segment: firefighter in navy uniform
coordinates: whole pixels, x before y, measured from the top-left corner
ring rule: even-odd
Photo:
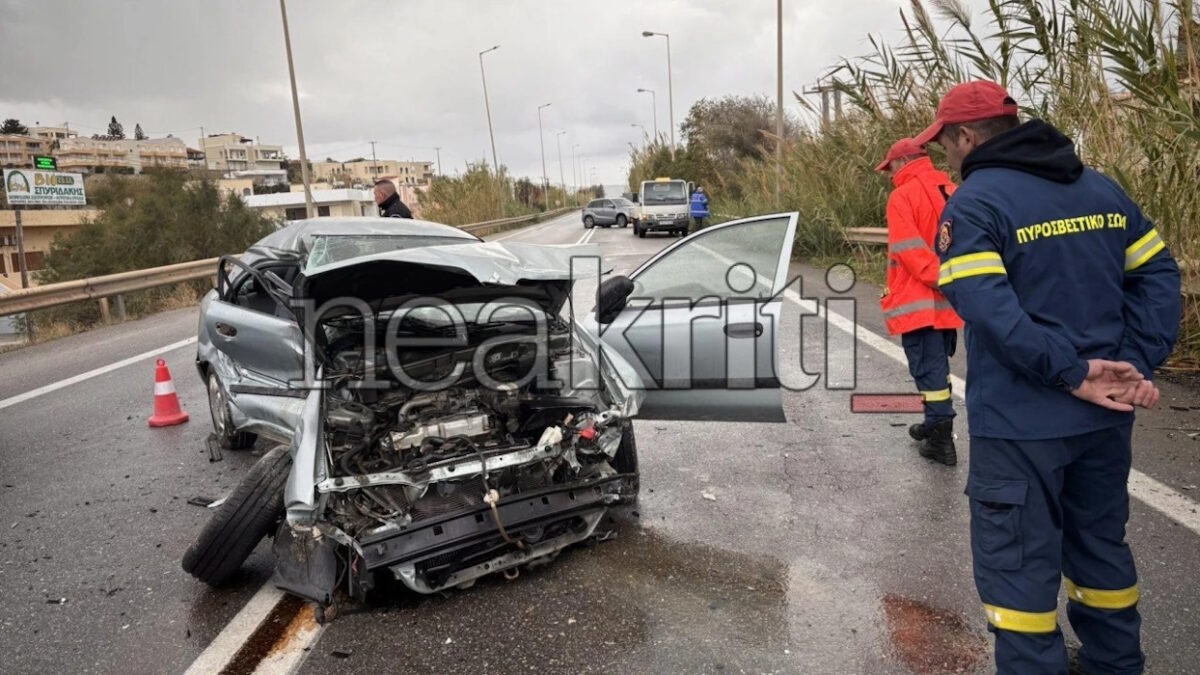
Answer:
[[[918,452],[924,457],[948,466],[957,465],[957,455],[953,439],[954,410],[950,385],[950,359],[956,351],[957,331],[963,324],[938,289],[939,259],[933,248],[940,215],[955,186],[947,174],[934,167],[925,150],[909,137],[895,142],[876,171],[890,173],[895,187],[887,202],[888,256],[887,283],[881,302],[889,334],[901,336],[910,372],[923,399],[924,421],[909,427],[909,436],[922,443]]]
[[[995,657],[999,673],[1068,673],[1068,657],[1056,618],[1060,583],[1066,584],[1069,621],[1082,642],[1079,658],[1087,673],[1140,673],[1143,669],[1136,569],[1126,537],[1133,406],[1152,407],[1159,397],[1151,376],[1172,350],[1181,320],[1179,269],[1153,225],[1114,181],[1083,165],[1069,139],[1043,120],[1019,123],[1017,105],[997,83],[973,82],[956,86],[940,102],[934,124],[916,138],[918,143],[938,142],[963,180],[943,212],[935,244],[941,260],[939,286],[964,321],[968,360],[967,405],[970,434],[969,498],[974,576],[995,641]]]

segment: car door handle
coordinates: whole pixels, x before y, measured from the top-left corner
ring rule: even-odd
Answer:
[[[764,329],[762,323],[756,322],[739,323],[727,324],[724,329],[726,335],[731,338],[757,338],[762,336]]]
[[[215,325],[216,332],[221,335],[227,337],[235,337],[237,334],[237,330],[234,326],[221,322],[217,322]]]

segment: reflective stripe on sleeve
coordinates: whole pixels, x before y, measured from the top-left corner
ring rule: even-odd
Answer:
[[[1027,612],[999,607],[993,605],[983,604],[989,623],[999,629],[1023,633],[1053,633],[1057,628],[1057,611],[1041,612]]]
[[[951,258],[941,265],[939,276],[938,285],[942,286],[963,278],[980,275],[990,274],[1007,275],[1000,254],[996,252],[979,252]]]
[[[895,242],[889,245],[888,254],[895,254],[910,250],[923,248],[929,250],[931,250],[928,244],[921,238],[910,238]]]
[[[1124,589],[1110,590],[1091,589],[1078,586],[1068,578],[1065,580],[1068,599],[1090,607],[1102,609],[1124,609],[1135,605],[1138,601],[1140,596],[1139,587],[1135,585]]]
[[[1125,272],[1132,271],[1143,265],[1156,254],[1165,248],[1165,244],[1156,229],[1152,228],[1148,233],[1126,249],[1125,258]]]
[[[923,398],[924,402],[939,402],[951,400],[951,391],[948,387],[947,389],[932,391],[919,391]]]
[[[941,299],[937,300],[929,299],[924,299],[897,306],[883,312],[886,319],[894,319],[901,316],[921,311],[932,310],[938,311],[953,309],[947,300]]]

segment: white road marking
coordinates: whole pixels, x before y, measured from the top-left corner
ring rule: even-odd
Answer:
[[[574,215],[574,213],[569,213],[554,218],[544,223],[529,227],[524,227],[498,237],[487,240],[492,242],[501,241],[523,234],[529,234],[540,231],[557,223],[561,220]]]
[[[297,671],[311,652],[312,648],[324,632],[326,626],[317,623],[313,617],[313,609],[311,605],[301,610],[300,614],[293,619],[292,627],[286,630],[282,643],[277,643],[262,659],[253,671],[254,675],[289,675]]]
[[[153,350],[142,353],[84,373],[52,383],[6,399],[0,400],[0,410],[99,376],[138,362],[159,357],[165,353],[196,343],[197,337],[191,337]]]
[[[1130,495],[1196,534],[1200,536],[1200,504],[1163,483],[1131,467],[1128,488]],[[825,309],[820,303],[805,303],[795,291],[787,290],[784,295],[790,300],[809,309],[815,304],[819,317],[827,318],[828,323],[845,332],[855,334],[863,343],[902,364],[908,364],[902,347],[862,326],[857,326],[852,320],[834,312],[826,314]],[[951,382],[954,397],[960,401],[965,401],[966,382],[958,375],[951,375]]]
[[[221,672],[284,596],[284,592],[273,586],[271,582],[267,581],[191,665],[183,675],[203,675]]]

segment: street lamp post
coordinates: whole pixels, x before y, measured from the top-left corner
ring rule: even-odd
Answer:
[[[671,64],[670,41],[670,34],[651,31],[643,31],[643,37],[661,36],[666,38],[669,92],[668,90],[670,131],[672,159],[674,161],[676,152],[675,135],[675,128],[673,112],[673,81]]]
[[[544,137],[542,121],[542,110],[552,105],[551,103],[539,105],[537,109],[539,126],[539,139],[541,150],[541,156],[543,172],[544,201],[545,201],[547,210],[549,210],[549,183],[546,168],[544,148]]]
[[[572,155],[573,183],[574,190],[577,192],[579,187],[577,168],[576,150],[579,146],[579,144],[574,144],[571,149]]]
[[[485,110],[488,124],[491,147],[493,158],[493,170],[498,172],[498,163],[494,137],[494,133],[490,111],[490,104],[486,82],[486,76],[484,68],[483,56],[488,53],[499,49],[500,45],[496,45],[479,53],[479,59],[485,102]]]
[[[631,123],[630,126],[636,128],[640,128],[642,131],[643,143],[642,143],[644,150],[646,146],[647,133],[644,125],[636,123]]]
[[[505,200],[502,194],[503,190],[500,177],[498,162],[494,138],[494,133],[491,115],[490,114],[490,103],[486,83],[486,76],[484,68],[483,56],[488,53],[499,49],[500,45],[496,45],[488,49],[479,52],[479,59],[485,102],[485,110],[488,124],[490,141],[493,159],[493,165],[492,169],[496,176],[497,188],[497,193],[500,198],[500,214],[502,218],[505,214]],[[439,158],[439,173],[441,171]]]
[[[562,187],[564,195],[564,207],[566,204],[566,199],[567,191],[565,181],[565,173],[563,169],[561,142],[561,136],[567,133],[565,130],[563,131],[559,131],[556,135],[556,142],[558,155],[558,159],[560,167],[560,183]]]
[[[652,96],[652,111],[653,125],[655,140],[658,138],[657,115],[656,94],[655,90],[651,89],[640,88],[636,90],[639,93],[650,93]]]
[[[281,15],[284,35],[293,105],[301,165],[301,172],[305,195],[307,217],[312,218],[316,216],[310,182],[310,176],[306,154],[294,68],[286,10],[285,0],[280,0]]]
[[[781,210],[781,187],[783,171],[783,135],[784,131],[783,118],[783,17],[782,0],[777,0],[777,99],[776,122],[776,175],[775,194],[776,208]]]

